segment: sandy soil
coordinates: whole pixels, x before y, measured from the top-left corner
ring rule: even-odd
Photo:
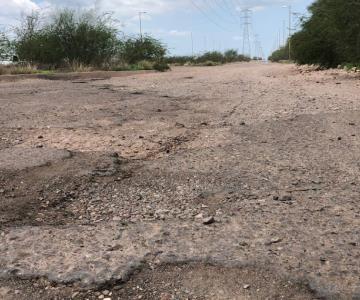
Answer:
[[[108,79],[52,80],[30,79],[0,84],[0,299],[287,299],[360,299],[360,164],[360,79],[339,71],[306,72],[291,65],[244,63],[209,68],[183,67],[167,73],[141,74]]]

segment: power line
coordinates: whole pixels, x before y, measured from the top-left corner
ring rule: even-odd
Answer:
[[[213,3],[218,7],[220,11],[225,13],[227,16],[231,18],[231,22],[227,17],[226,19],[227,21],[232,23],[233,24],[238,24],[238,17],[235,13],[234,15],[234,9],[231,7],[226,4],[228,4],[227,1],[216,0],[212,0]]]
[[[231,32],[231,30],[229,30],[224,27],[210,17],[208,15],[205,11],[192,0],[190,0],[190,1],[194,7],[200,11],[202,15],[212,23],[222,30],[226,31],[227,32]]]

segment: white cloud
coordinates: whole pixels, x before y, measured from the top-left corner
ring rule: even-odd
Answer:
[[[0,15],[0,24],[4,26],[16,24],[15,23],[20,20],[21,14],[28,14],[35,10],[39,9],[39,6],[34,2],[30,0],[0,0],[0,8],[1,6]]]
[[[165,13],[174,9],[180,6],[181,1],[171,0],[95,0],[91,1],[85,0],[46,0],[55,7],[61,7],[86,8],[94,8],[98,11],[108,12],[112,12],[118,17],[122,17],[131,18],[137,16],[138,12],[146,11],[148,15],[153,15]]]
[[[168,32],[168,35],[173,36],[180,37],[189,36],[191,33],[188,31],[186,31],[172,30]]]
[[[97,12],[112,12],[116,18],[123,22],[132,22],[137,20],[139,11],[144,11],[148,13],[143,16],[144,20],[151,20],[151,16],[165,13],[180,7],[188,1],[164,0],[85,0],[45,0],[38,4],[33,0],[0,0],[0,24],[15,24],[20,18],[21,14],[28,14],[35,10],[44,9],[49,10],[64,7],[68,7],[76,9],[96,9]]]
[[[278,5],[282,5],[294,2],[293,0],[238,0],[237,3],[237,10],[242,10],[240,9],[248,8],[254,10],[258,10],[263,9],[267,7]]]

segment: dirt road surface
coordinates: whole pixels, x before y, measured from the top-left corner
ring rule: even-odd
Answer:
[[[292,65],[244,63],[215,67],[181,67],[167,73],[142,74],[112,79],[41,80],[30,79],[0,84],[0,299],[163,299],[360,299],[360,79],[339,71],[303,72]]]

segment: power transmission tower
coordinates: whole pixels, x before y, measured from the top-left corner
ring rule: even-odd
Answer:
[[[242,36],[243,40],[242,54],[246,56],[251,57],[251,49],[250,36],[251,16],[251,10],[249,9],[244,9],[242,10],[241,11],[241,18],[242,22],[243,34]]]

